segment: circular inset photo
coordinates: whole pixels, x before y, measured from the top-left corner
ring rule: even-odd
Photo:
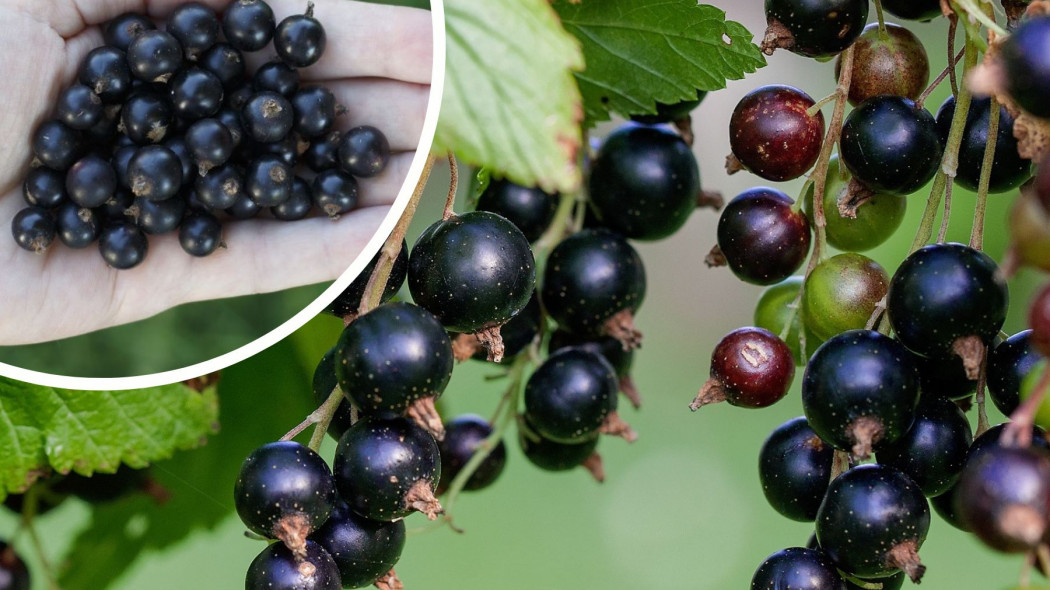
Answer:
[[[282,338],[318,312],[363,269],[389,234],[421,174],[433,138],[440,86],[432,93],[431,82],[444,74],[443,19],[427,0],[165,0],[119,3],[91,0],[65,10],[20,0],[0,8],[0,51],[15,58],[0,64],[0,104],[0,218],[11,230],[0,239],[4,276],[0,289],[0,374],[49,385],[59,378],[117,378],[160,374],[153,381],[169,382],[221,368]]]

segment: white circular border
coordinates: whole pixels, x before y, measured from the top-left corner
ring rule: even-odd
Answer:
[[[206,361],[178,369],[147,375],[116,378],[94,378],[63,376],[29,370],[0,362],[0,375],[34,384],[59,388],[85,390],[121,390],[154,387],[187,380],[220,370],[253,356],[285,338],[323,311],[328,304],[351,283],[380,249],[402,214],[420,178],[434,139],[443,91],[445,68],[446,38],[443,0],[430,0],[432,17],[434,46],[430,94],[420,142],[401,190],[379,228],[347,270],[315,300],[288,320],[261,337],[232,351]]]

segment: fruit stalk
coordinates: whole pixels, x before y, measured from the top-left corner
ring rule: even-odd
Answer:
[[[973,225],[969,245],[974,248],[979,250],[983,249],[983,236],[988,193],[997,140],[1000,115],[1000,105],[993,95],[990,99],[990,105],[988,138],[984,151],[975,208]]]
[[[442,219],[446,221],[455,216],[454,210],[455,200],[458,190],[458,167],[456,158],[453,152],[448,152],[447,157],[449,163],[450,177],[450,183],[443,212]]]

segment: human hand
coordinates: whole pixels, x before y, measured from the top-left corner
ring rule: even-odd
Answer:
[[[326,28],[328,43],[321,61],[300,71],[303,80],[327,86],[349,113],[336,121],[340,130],[367,123],[385,132],[393,153],[386,171],[371,179],[359,179],[359,207],[334,221],[322,216],[289,223],[266,218],[224,223],[223,240],[229,246],[201,259],[183,253],[175,234],[151,236],[147,259],[136,268],[118,271],[107,266],[94,246],[79,251],[55,244],[41,255],[20,249],[10,235],[0,237],[0,345],[26,344],[62,338],[145,318],[182,303],[274,291],[333,279],[345,270],[377,230],[404,181],[421,134],[430,88],[432,61],[432,27],[430,11],[343,0],[315,0],[314,15]],[[0,7],[0,54],[7,58],[0,62],[0,106],[0,220],[7,225],[24,205],[21,187],[32,157],[30,143],[35,127],[51,116],[57,94],[75,81],[80,62],[90,50],[103,44],[100,24],[124,12],[135,11],[163,21],[182,0],[7,0]],[[278,20],[305,10],[307,0],[268,0]],[[275,56],[272,46],[245,56],[250,70]],[[230,0],[200,0],[220,12]]]

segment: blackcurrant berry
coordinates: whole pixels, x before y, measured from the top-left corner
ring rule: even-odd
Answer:
[[[721,339],[712,352],[710,367],[710,379],[705,383],[689,407],[694,411],[707,404],[725,401],[735,406],[754,408],[766,407],[775,403],[786,395],[794,377],[795,367],[791,352],[787,345],[774,334],[762,328],[744,327],[732,331]]]
[[[357,205],[358,199],[358,185],[354,177],[338,169],[333,168],[320,172],[315,176],[312,186],[312,193],[313,203],[328,216],[333,219],[338,218],[341,214],[349,211]]]
[[[137,144],[158,143],[166,137],[175,121],[174,112],[169,99],[151,90],[134,91],[125,103],[121,112],[121,123],[124,133]]]
[[[191,2],[179,6],[173,10],[169,17],[166,29],[181,45],[185,52],[185,57],[191,61],[197,61],[198,57],[213,46],[220,38],[220,22],[214,11],[198,2]]]
[[[215,115],[222,106],[223,102],[223,86],[221,81],[216,75],[205,69],[198,67],[191,67],[179,71],[170,81],[171,102],[176,115],[184,120],[191,121]]]
[[[378,578],[392,569],[400,558],[406,539],[405,525],[403,521],[387,522],[371,520],[355,514],[343,501],[338,501],[326,523],[310,537],[328,552],[338,567],[343,588],[357,588],[372,585]]]
[[[127,216],[127,209],[133,206],[136,198],[128,190],[118,189],[112,198],[100,207],[94,210],[101,214],[102,221],[124,221]]]
[[[1040,543],[1047,530],[1047,520],[1050,515],[1050,457],[1045,450],[1037,448],[1016,448],[998,446],[988,449],[967,462],[954,493],[955,508],[961,520],[989,547],[1001,552],[1026,552]]]
[[[31,579],[28,568],[24,562],[9,544],[0,539],[0,588],[7,590],[30,590],[31,584]]]
[[[337,112],[335,98],[331,91],[321,86],[306,86],[301,88],[289,98],[294,110],[295,116],[293,127],[303,138],[310,139],[322,136],[330,132],[334,126]]]
[[[604,480],[604,473],[600,456],[596,450],[600,437],[593,437],[576,444],[568,444],[556,442],[541,436],[524,419],[519,426],[519,443],[523,453],[528,461],[542,470],[555,472],[566,471],[582,466],[589,470],[594,478],[600,482]]]
[[[883,4],[883,8],[890,13],[901,18],[912,20],[927,21],[942,15],[940,0],[884,0]]]
[[[885,94],[900,96],[916,101],[928,84],[930,72],[929,62],[926,50],[917,36],[905,27],[891,23],[885,23],[885,37],[880,30],[878,22],[866,26],[854,45],[853,65],[848,98],[851,105],[856,106],[872,97]],[[841,56],[836,62],[835,75],[838,80],[841,70]]]
[[[357,314],[369,280],[383,251],[379,251],[355,279],[326,308],[324,312],[340,317],[345,317]],[[395,259],[381,297],[381,303],[385,303],[397,294],[404,282],[407,274],[409,254],[407,244],[403,239],[401,247]]]
[[[336,373],[341,389],[354,404],[366,414],[385,412],[402,413],[413,407],[413,416],[423,418],[422,423],[436,433],[441,431],[440,419],[433,410],[433,400],[442,394],[451,376],[453,361],[449,337],[439,322],[426,310],[408,303],[400,302],[383,305],[356,319],[345,328],[340,336],[336,354]],[[426,400],[430,408],[418,407],[420,400]]]
[[[727,204],[720,217],[717,228],[718,248],[730,268],[737,277],[752,284],[768,285],[782,281],[795,272],[801,265],[809,251],[810,239],[810,225],[804,213],[793,209],[793,200],[781,191],[766,187],[757,187],[742,192]]]
[[[987,370],[987,383],[992,401],[1004,415],[1011,415],[1019,404],[1021,383],[1042,357],[1031,345],[1031,330],[1025,330],[1006,339],[989,352]]]
[[[128,12],[120,15],[107,22],[103,28],[103,35],[106,45],[112,46],[125,53],[133,41],[144,32],[155,29],[155,24],[144,15],[136,13]]]
[[[897,574],[886,577],[868,580],[857,578],[844,577],[845,586],[846,590],[869,590],[873,588],[881,587],[881,590],[901,590],[906,579],[904,572],[898,572]],[[812,533],[805,548],[817,550],[823,554],[823,551],[817,541],[815,533]]]
[[[274,47],[281,59],[294,67],[307,67],[317,62],[325,50],[326,44],[326,33],[321,23],[313,17],[313,3],[310,1],[305,15],[293,15],[286,18],[278,25],[274,34]]]
[[[237,220],[246,220],[256,217],[262,209],[247,193],[242,193],[233,205],[225,210],[228,215]]]
[[[356,513],[367,518],[384,521],[398,520],[415,511],[422,512],[433,521],[442,510],[434,494],[440,475],[441,468],[438,444],[430,434],[408,419],[366,416],[354,424],[341,438],[335,454],[334,471],[339,494]]]
[[[254,73],[251,80],[252,88],[257,91],[272,91],[289,98],[299,89],[300,77],[298,70],[282,61],[276,60],[261,65]]]
[[[47,209],[55,208],[67,201],[65,185],[65,175],[55,170],[45,167],[37,167],[30,170],[23,184],[23,194],[26,204]]]
[[[290,197],[285,201],[271,208],[271,213],[274,218],[284,221],[291,221],[306,218],[313,208],[314,202],[313,193],[310,184],[298,175],[294,177]]]
[[[635,348],[640,344],[641,334],[634,329],[633,315],[643,302],[646,290],[646,276],[641,258],[625,239],[608,230],[583,230],[560,242],[551,252],[545,268],[541,294],[541,300],[547,312],[562,327],[572,332],[589,335],[607,335],[619,339],[627,348]]]
[[[157,30],[147,30],[136,36],[127,49],[127,61],[132,74],[137,79],[148,82],[167,82],[183,63],[183,49],[179,42],[169,33]]]
[[[977,191],[983,163],[985,147],[989,139],[988,134],[991,109],[991,98],[972,98],[965,124],[959,154],[958,168],[954,183],[971,191]],[[1015,189],[1031,176],[1031,161],[1018,155],[1018,141],[1014,136],[1014,119],[1004,107],[999,105],[1000,115],[988,188],[989,193],[1002,193]],[[942,143],[946,144],[955,110],[955,97],[949,96],[937,112],[936,120]]]
[[[809,95],[794,87],[782,85],[767,85],[753,90],[743,97],[736,106],[730,119],[730,143],[733,155],[742,167],[766,180],[783,181],[797,178],[814,166],[821,149],[825,126],[823,115],[818,111],[812,115],[807,112],[816,103]]]
[[[102,116],[97,123],[85,131],[85,136],[90,145],[113,145],[118,135],[119,129],[121,105],[117,104],[103,106]]]
[[[227,43],[216,43],[199,57],[198,66],[217,76],[226,91],[236,90],[244,84],[246,77],[246,66],[243,55],[239,50]]]
[[[557,206],[559,195],[548,193],[537,187],[526,187],[504,179],[492,179],[479,197],[476,208],[480,210],[493,212],[506,218],[517,226],[531,243],[537,240],[546,230],[553,218]]]
[[[977,381],[969,377],[962,361],[959,357],[924,357],[913,354],[912,358],[919,372],[920,386],[923,396],[929,396],[961,401],[969,398],[976,391]]]
[[[196,195],[205,206],[215,209],[226,209],[235,205],[239,198],[247,197],[244,187],[244,180],[241,174],[233,165],[228,164],[219,166],[210,170],[203,176],[198,176],[195,181]]]
[[[867,459],[874,444],[893,442],[912,426],[919,397],[918,372],[907,350],[897,342],[877,332],[868,330],[853,330],[835,336],[824,343],[811,358],[804,374],[802,386],[802,401],[806,417],[810,425],[819,436],[837,449],[850,451],[857,459]]]
[[[390,158],[390,147],[386,136],[377,128],[370,126],[359,126],[346,131],[340,140],[337,157],[339,166],[345,171],[356,177],[364,178],[376,176],[384,170]]]
[[[603,432],[622,435],[629,440],[635,438],[634,433],[616,415],[618,386],[614,369],[602,356],[584,348],[566,348],[553,353],[532,374],[526,384],[524,395],[524,416],[537,433],[548,439],[565,444],[578,444]]]
[[[183,178],[183,168],[181,160],[173,151],[163,145],[149,145],[139,148],[128,161],[127,170],[128,185],[135,196],[153,200],[164,200],[174,197],[182,186]]]
[[[141,263],[147,254],[148,246],[147,238],[137,226],[128,222],[116,222],[103,228],[98,242],[101,255],[108,265],[117,269],[129,269]]]
[[[482,417],[472,414],[464,414],[445,423],[445,437],[439,444],[442,465],[441,478],[437,493],[442,494],[449,489],[452,482],[474,455],[480,451],[485,441],[493,432],[492,425]],[[490,487],[498,478],[506,465],[506,447],[500,439],[467,480],[462,489],[466,491],[476,491]]]
[[[891,281],[887,298],[887,308],[890,322],[899,341],[910,350],[920,355],[942,357],[956,355],[963,358],[969,377],[975,377],[984,353],[983,346],[990,345],[1005,321],[1009,298],[1006,284],[994,261],[985,253],[955,242],[926,246],[913,253],[900,264]]]
[[[935,496],[946,492],[955,482],[966,463],[966,457],[972,441],[971,428],[965,416],[954,403],[943,398],[924,395],[917,408],[915,420],[909,430],[896,440],[882,445],[876,454],[877,461],[881,464],[896,468],[914,481],[926,496]]]
[[[890,278],[881,265],[864,255],[853,253],[843,253],[822,261],[806,276],[802,302],[802,311],[806,327],[819,338],[824,340],[847,330],[864,328],[877,305],[886,294]]]
[[[937,172],[943,147],[940,140],[935,119],[929,112],[910,99],[898,96],[882,95],[868,99],[849,114],[843,126],[840,143],[841,160],[857,180],[872,191],[908,194],[916,191],[932,179]],[[894,133],[887,133],[886,129],[893,129]]]
[[[503,359],[499,362],[507,363],[533,343],[540,332],[543,319],[538,297],[535,291],[524,309],[509,320],[500,328],[500,332],[504,348]],[[472,334],[455,334],[453,338],[453,348],[454,356],[459,362],[471,358],[479,360],[488,360],[489,353],[476,335]],[[614,341],[617,348],[622,349],[621,345]]]
[[[305,151],[308,143],[293,131],[281,139],[267,143],[262,143],[250,140],[241,147],[241,152],[252,154],[248,158],[268,154],[276,156],[289,167],[295,167],[298,163],[300,151]]]
[[[36,129],[32,140],[33,154],[46,167],[63,172],[75,163],[84,152],[84,145],[81,133],[56,120],[47,120]]]
[[[446,328],[458,332],[475,333],[481,331],[492,334],[487,339],[494,344],[489,347],[495,357],[503,357],[497,329],[526,306],[535,286],[536,276],[534,257],[528,241],[518,228],[501,216],[483,211],[474,211],[435,222],[420,235],[410,255],[408,285],[415,302],[435,315]]]
[[[36,253],[42,253],[46,251],[53,241],[57,230],[55,221],[47,210],[40,207],[30,206],[19,211],[12,220],[12,233],[17,244],[24,249]]]
[[[73,248],[84,248],[93,243],[100,236],[102,221],[93,209],[84,208],[71,203],[66,203],[56,210],[56,217],[57,233],[60,240],[67,246]]]
[[[158,201],[142,198],[136,198],[128,211],[140,229],[147,234],[154,235],[172,232],[178,228],[185,216],[187,205],[186,199],[177,196],[166,200]]]
[[[689,147],[677,134],[662,128],[630,124],[619,128],[607,137],[593,163],[589,180],[589,195],[592,209],[602,225],[629,238],[648,240],[665,238],[682,227],[696,206],[700,190],[700,177],[696,159]]]
[[[117,180],[115,171],[108,161],[96,155],[87,155],[79,160],[69,168],[66,177],[66,191],[71,201],[79,206],[91,208],[99,206],[106,202],[114,193],[117,187]]]
[[[302,551],[297,554],[281,543],[275,543],[268,546],[254,559],[247,571],[245,586],[246,590],[341,590],[339,569],[332,556],[314,541],[306,541]]]
[[[230,134],[235,149],[240,145],[244,134],[244,129],[241,123],[240,117],[238,113],[232,109],[228,108],[222,108],[214,118],[225,126]]]
[[[591,336],[574,334],[565,330],[559,329],[552,333],[548,342],[548,352],[551,353],[563,348],[574,346],[586,348],[603,356],[613,367],[619,380],[619,387],[635,408],[641,407],[641,398],[630,374],[634,356],[634,349],[625,350],[621,342],[611,337],[605,336]],[[538,333],[542,319],[541,311],[537,301],[534,321],[535,326],[533,334]],[[515,322],[533,306],[532,301],[524,311],[509,322],[508,327]],[[511,350],[510,338],[506,338],[508,345],[508,351]],[[506,330],[509,335],[513,334],[510,330]]]
[[[70,128],[81,130],[89,129],[98,123],[103,118],[103,107],[102,100],[88,87],[82,84],[76,84],[66,89],[59,95],[56,106],[56,118]]]
[[[250,163],[245,174],[245,190],[253,202],[260,207],[269,207],[278,205],[290,197],[294,175],[291,168],[276,156],[272,155],[261,155]]]
[[[282,539],[293,551],[300,552],[307,535],[322,525],[332,510],[336,499],[335,482],[327,464],[318,454],[303,445],[293,441],[280,441],[266,444],[252,451],[242,464],[234,490],[235,507],[240,518],[251,531],[269,538]]]
[[[1010,34],[1000,47],[1000,57],[1005,69],[1006,89],[1019,106],[1037,117],[1050,117],[1050,105],[1046,99],[1050,92],[1050,32],[1050,18],[1045,17],[1029,18]]]
[[[811,549],[797,547],[781,550],[771,555],[761,564],[754,574],[750,586],[750,590],[848,590],[833,563],[823,552]]]
[[[313,399],[317,406],[323,404],[338,386],[338,381],[335,373],[336,355],[337,346],[333,346],[324,354],[315,369],[312,380]],[[354,412],[348,399],[343,395],[326,432],[337,441],[342,435],[354,422]]]
[[[222,165],[232,156],[235,145],[232,136],[226,126],[216,119],[210,118],[196,121],[186,130],[185,141],[193,160],[196,164],[200,175],[204,176],[214,167]]]
[[[183,135],[178,135],[168,138],[161,144],[170,150],[178,157],[182,170],[182,185],[185,186],[193,182],[198,172],[194,158]]]
[[[274,13],[268,4],[263,0],[236,0],[227,7],[222,20],[222,28],[228,42],[241,51],[257,51],[263,48],[269,43],[273,36],[276,23]]]
[[[778,513],[793,520],[811,522],[815,519],[818,509],[827,489],[831,475],[834,449],[817,436],[804,417],[797,417],[776,428],[763,443],[759,456],[759,477],[766,499]]]
[[[891,467],[869,464],[850,469],[831,482],[816,517],[816,534],[821,547],[831,558],[837,567],[848,573],[865,578],[879,578],[893,575],[902,570],[917,584],[926,570],[919,560],[918,551],[926,537],[930,523],[929,505],[918,486],[905,475]]]
[[[263,91],[255,94],[246,102],[241,112],[243,124],[248,137],[259,142],[274,142],[282,139],[291,131],[294,121],[294,115],[291,103],[281,95],[271,91]]]
[[[849,47],[861,33],[867,20],[869,3],[865,0],[765,0],[765,12],[768,28],[762,44],[763,51],[768,55],[779,47],[807,57],[826,57],[834,55]]]
[[[179,241],[184,251],[193,256],[200,257],[207,256],[220,247],[224,246],[222,239],[222,224],[216,217],[209,213],[203,212],[198,212],[190,215],[185,218],[179,228]]]
[[[337,131],[333,131],[325,137],[316,139],[310,142],[310,145],[302,155],[302,160],[308,168],[315,172],[320,172],[327,169],[336,167],[338,164],[338,149],[342,136],[341,132]]]

